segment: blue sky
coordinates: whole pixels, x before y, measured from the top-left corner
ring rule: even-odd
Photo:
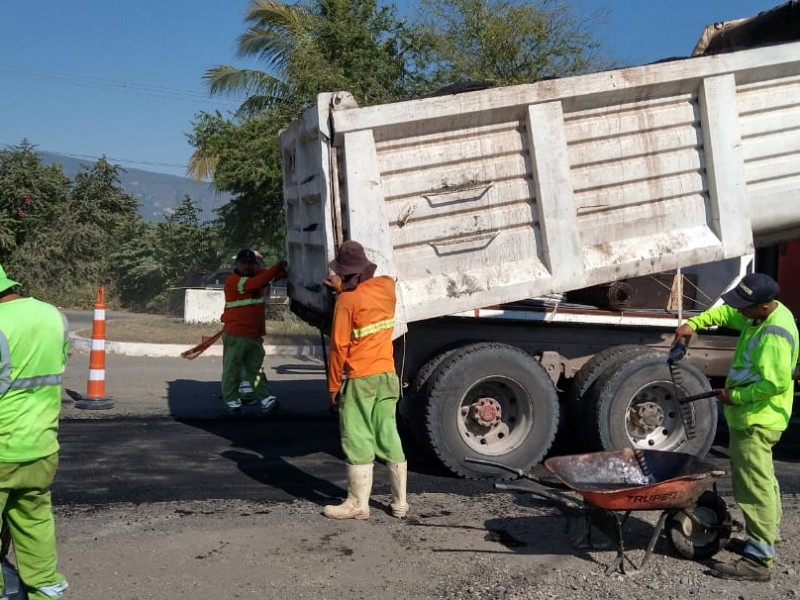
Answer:
[[[243,15],[249,0],[139,0],[133,3],[116,0],[3,0],[0,15],[0,147],[18,144],[24,137],[43,150],[92,158],[103,154],[124,166],[182,175],[192,150],[185,138],[196,111],[233,110],[237,103],[223,98],[209,98],[201,78],[206,68],[220,64],[245,65],[234,56],[236,38],[244,29]],[[601,9],[606,13],[605,22],[597,26],[597,35],[611,56],[626,64],[639,64],[662,58],[688,54],[707,23],[753,15],[781,2],[737,0],[563,0],[572,4],[579,17],[588,18]],[[397,4],[405,15],[415,13],[417,2],[402,0]]]

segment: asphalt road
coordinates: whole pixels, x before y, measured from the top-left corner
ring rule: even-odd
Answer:
[[[120,502],[143,503],[219,499],[290,501],[299,498],[323,504],[331,498],[342,497],[346,492],[345,469],[339,444],[337,419],[219,420],[174,420],[170,418],[133,419],[69,420],[62,422],[60,437],[62,445],[60,470],[53,488],[55,503],[100,505]],[[409,489],[410,493],[433,492],[470,495],[492,491],[491,483],[467,481],[450,476],[419,450],[407,443],[410,468]],[[783,494],[797,494],[800,490],[800,458],[793,451],[778,450],[776,466]],[[375,493],[388,493],[388,480],[383,468],[375,467]],[[713,448],[710,457],[724,467],[727,463],[727,453],[722,442]],[[720,488],[729,492],[729,480],[721,479]]]
[[[182,422],[165,419],[138,419],[67,421],[61,425],[61,463],[53,490],[55,503],[101,505],[119,502],[144,503],[220,499],[289,501],[300,498],[321,503],[346,494],[345,468],[339,444],[337,421],[332,418],[307,421],[291,420],[212,421],[207,419]],[[488,482],[471,482],[449,476],[412,449],[409,453],[411,473],[409,488],[411,492],[442,492],[460,494],[482,493],[493,489]],[[377,466],[375,472],[376,493],[389,493],[385,469]]]
[[[62,413],[60,436],[62,446],[61,465],[53,489],[55,503],[99,505],[122,502],[143,503],[219,499],[290,501],[296,497],[322,503],[345,494],[345,469],[339,444],[337,420],[328,413],[324,367],[317,357],[267,356],[264,366],[273,390],[282,401],[282,413],[270,421],[254,414],[238,422],[225,416],[219,397],[220,358],[205,357],[190,362],[179,358],[140,358],[108,354],[107,359],[107,392],[116,402],[110,411],[80,411],[67,400]],[[406,442],[410,465],[409,492],[439,492],[468,495],[491,491],[491,483],[465,481],[448,475],[425,453]],[[777,450],[777,470],[784,494],[800,493],[800,426],[789,430]],[[89,355],[77,353],[70,358],[65,375],[65,387],[85,391]],[[724,427],[710,456],[724,467],[728,463]],[[376,493],[389,493],[384,469],[376,468]],[[729,479],[719,482],[723,491],[729,489]]]

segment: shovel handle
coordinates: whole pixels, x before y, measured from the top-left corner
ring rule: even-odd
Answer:
[[[712,390],[698,394],[677,399],[680,404],[688,403],[700,400],[705,399],[716,397],[716,393]]]

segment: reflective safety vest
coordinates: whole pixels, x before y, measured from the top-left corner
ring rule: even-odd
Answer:
[[[66,318],[56,307],[32,298],[21,298],[0,303],[0,462],[23,463],[48,456],[58,451],[57,431],[61,400],[62,377],[68,349],[67,326]]]
[[[396,296],[395,281],[387,276],[379,276],[360,283],[355,289],[338,294],[334,310],[329,356],[328,385],[329,393],[341,390],[343,372],[351,379],[395,371],[392,338],[395,321]]]
[[[734,354],[726,383],[733,405],[724,407],[725,418],[730,429],[743,430],[756,425],[771,430],[782,431],[786,429],[791,416],[794,391],[793,373],[798,360],[800,346],[797,327],[792,313],[780,303],[764,322],[755,323],[728,305],[712,308],[686,322],[694,329],[717,325],[736,329],[741,332]]]

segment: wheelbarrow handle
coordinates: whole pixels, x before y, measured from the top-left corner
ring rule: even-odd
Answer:
[[[515,484],[509,484],[498,482],[493,485],[496,490],[526,493],[557,503],[568,509],[574,509],[581,510],[583,507],[581,503],[565,494],[558,491],[552,491],[547,489],[540,484],[535,484],[535,487]]]
[[[505,464],[490,460],[464,456],[464,462],[482,465],[501,469],[516,475],[520,478],[524,478],[539,483],[538,479],[522,470]]]

